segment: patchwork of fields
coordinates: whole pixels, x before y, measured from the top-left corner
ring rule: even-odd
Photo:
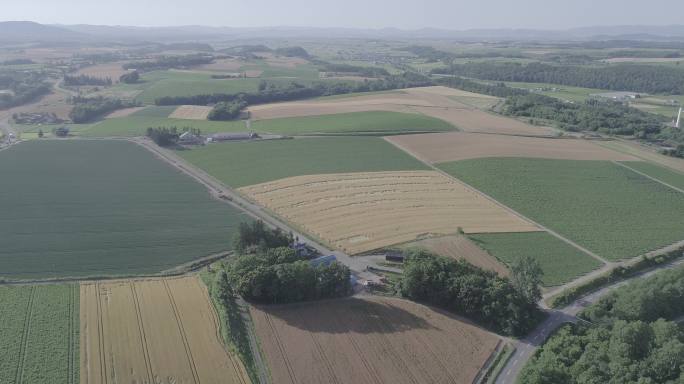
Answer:
[[[609,260],[627,259],[674,243],[684,239],[684,194],[640,175],[619,165],[604,161],[595,161],[495,158],[488,158],[439,164],[440,168],[480,190],[531,219],[544,225]]]
[[[0,355],[0,382],[5,383],[57,384],[79,384],[79,294],[77,285],[46,285],[44,286],[0,286]]]
[[[425,165],[382,139],[374,137],[337,137],[335,138],[304,138],[288,140],[274,140],[227,143],[212,145],[187,151],[178,151],[178,155],[212,175],[227,185],[236,188],[299,175],[373,171],[418,170],[427,169]]]
[[[345,383],[353,384],[370,382],[379,383],[471,383],[482,366],[496,348],[499,337],[445,313],[404,300],[373,297],[355,298],[278,307],[252,307],[255,330],[261,341],[274,383],[292,384]]]
[[[414,171],[410,172],[387,172],[332,174],[292,177],[238,189],[242,193],[337,248],[352,254],[356,254],[416,239],[429,234],[454,234],[460,227],[467,233],[512,232],[539,231],[536,226],[518,217],[475,192],[435,171]]]
[[[33,141],[22,143],[0,153],[0,173],[3,177],[0,199],[0,230],[4,243],[0,250],[0,274],[3,278],[34,279],[54,277],[120,275],[156,273],[199,258],[230,249],[231,234],[242,221],[249,220],[244,214],[212,198],[204,187],[167,165],[139,146],[125,141]]]
[[[118,383],[249,383],[249,379],[240,359],[226,352],[220,341],[218,319],[205,288],[195,276],[172,279],[81,284],[81,384]]]

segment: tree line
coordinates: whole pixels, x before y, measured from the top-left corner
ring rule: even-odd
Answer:
[[[338,63],[331,63],[318,61],[320,71],[328,72],[352,74],[354,75],[373,78],[378,78],[391,75],[385,68],[372,66],[363,66]]]
[[[242,111],[248,104],[243,100],[239,99],[228,102],[220,102],[215,105],[212,109],[208,115],[208,119],[215,121],[221,121],[232,120],[237,119],[240,115]]]
[[[141,105],[134,101],[130,101],[121,99],[100,97],[86,97],[76,96],[71,98],[70,102],[73,104],[73,108],[69,114],[69,118],[75,123],[84,123],[92,121],[109,113],[119,109],[134,107]]]
[[[214,61],[214,56],[205,54],[190,54],[192,55],[172,56],[165,56],[159,57],[154,60],[136,61],[122,64],[123,69],[134,69],[143,72],[155,70],[182,69],[198,65],[209,64]]]
[[[94,77],[83,74],[74,76],[64,75],[63,79],[64,85],[69,86],[85,86],[89,85],[98,86],[112,86],[112,79],[108,77],[106,78],[102,78]]]
[[[629,64],[602,66],[551,65],[537,62],[527,64],[511,63],[482,62],[478,63],[454,64],[447,67],[433,69],[432,74],[447,74],[486,80],[518,82],[551,83],[572,86],[623,91],[668,94],[684,94],[684,71],[666,66]]]
[[[308,85],[292,82],[288,84],[281,84],[265,81],[260,82],[258,92],[253,92],[202,94],[191,96],[168,96],[155,99],[155,105],[209,105],[221,102],[231,102],[237,100],[242,100],[248,105],[258,104],[282,101],[290,101],[325,96],[362,92],[368,92],[389,90],[433,85],[432,81],[423,75],[409,72],[398,75],[391,75],[382,79],[372,80],[366,80],[362,82],[314,82]]]
[[[518,382],[533,384],[577,384],[582,383],[671,384],[684,382],[684,329],[672,321],[684,314],[684,267],[674,270],[661,272],[651,277],[633,282],[614,291],[583,311],[579,316],[591,322],[564,326],[544,344],[522,371]]]
[[[541,277],[541,270],[534,260],[527,258],[520,261],[515,265],[516,276],[514,280],[499,276],[493,272],[483,270],[463,260],[456,260],[435,255],[423,250],[409,250],[405,256],[403,270],[403,278],[400,284],[400,291],[403,296],[416,301],[428,303],[448,310],[471,319],[495,331],[508,335],[521,336],[532,330],[540,320],[542,315],[536,303],[541,296],[539,289]]]

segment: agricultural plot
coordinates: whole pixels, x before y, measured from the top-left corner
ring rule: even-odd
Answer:
[[[468,159],[492,157],[517,157],[586,160],[612,160],[621,161],[640,160],[633,156],[611,150],[586,140],[498,135],[457,132],[448,133],[407,135],[388,137],[387,140],[417,157],[432,163],[436,163]]]
[[[427,169],[425,165],[380,138],[370,137],[340,137],[336,138],[306,138],[287,140],[270,140],[246,142],[222,143],[176,153],[184,159],[207,172],[227,185],[236,188],[293,176],[345,172],[414,170]]]
[[[545,232],[537,232],[535,233],[478,234],[471,235],[470,238],[478,245],[505,264],[510,265],[523,256],[530,256],[538,261],[543,272],[543,277],[542,281],[544,286],[554,286],[563,284],[602,266],[601,262]]]
[[[115,62],[111,63],[99,64],[82,68],[75,73],[78,75],[84,75],[97,78],[104,79],[108,78],[112,80],[113,84],[119,82],[119,78],[124,74],[128,72],[121,66],[125,63],[119,62]]]
[[[604,147],[632,155],[643,160],[647,160],[674,170],[679,172],[684,173],[684,159],[677,158],[663,155],[651,149],[649,149],[637,143],[622,141],[607,141],[599,143]]]
[[[251,308],[252,316],[274,383],[310,384],[327,383],[353,384],[360,383],[471,383],[479,370],[495,349],[499,341],[498,337],[442,311],[434,310],[419,304],[403,300],[377,297],[365,297],[304,304]]]
[[[681,173],[649,162],[637,161],[632,162],[620,162],[623,164],[639,172],[641,172],[664,183],[680,189],[684,190],[684,172]]]
[[[182,105],[175,109],[174,112],[169,115],[170,118],[178,119],[195,120],[206,120],[208,116],[212,109],[212,107],[203,106],[187,105]]]
[[[614,163],[603,161],[591,161],[499,158],[463,160],[463,161],[439,164],[440,168],[489,195],[511,208],[570,239],[601,256],[611,260],[627,259],[668,245],[684,239],[684,194],[667,187]]]
[[[173,279],[129,281],[81,284],[81,360],[82,384],[126,383],[250,383],[245,370],[239,359],[226,351],[221,343],[218,328],[218,319],[205,288],[195,276]]]
[[[57,384],[79,384],[79,366],[77,362],[79,354],[79,293],[77,285],[46,285],[32,286],[0,287],[0,303],[2,307],[0,329],[0,382],[5,383]]]
[[[509,272],[505,264],[504,264],[478,246],[466,236],[462,235],[452,235],[448,236],[444,236],[424,239],[402,245],[401,248],[421,248],[441,256],[453,258],[458,260],[462,259],[481,268],[495,272],[502,276],[508,276]]]
[[[467,233],[514,232],[538,231],[537,227],[523,220],[463,185],[435,171],[408,171],[404,172],[387,172],[332,174],[292,177],[271,182],[240,188],[240,192],[335,247],[351,254],[357,254],[396,244],[412,241],[427,235],[444,235],[456,233],[459,227]]]
[[[381,111],[417,113],[443,120],[461,130],[471,132],[500,133],[530,135],[551,135],[554,131],[550,128],[529,125],[517,120],[485,112],[472,105],[472,98],[478,98],[488,102],[492,101],[489,96],[475,94],[445,87],[427,87],[421,88],[404,89],[401,93],[388,93],[360,94],[354,97],[331,98],[259,105],[248,107],[253,119],[262,120],[290,117],[312,116],[369,111]],[[471,103],[465,103],[457,101],[459,97],[466,98]]]
[[[231,233],[246,216],[232,208],[211,198],[204,187],[157,159],[144,149],[127,141],[33,141],[22,143],[0,153],[0,174],[4,175],[0,197],[0,229],[4,244],[0,249],[0,272],[4,278],[33,279],[72,276],[93,276],[156,273],[230,248]]]

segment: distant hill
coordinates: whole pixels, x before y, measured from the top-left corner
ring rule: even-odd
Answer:
[[[5,22],[0,22],[0,41],[5,42],[54,42],[77,41],[87,39],[89,36],[66,29],[54,26],[45,25],[29,21],[7,21]]]

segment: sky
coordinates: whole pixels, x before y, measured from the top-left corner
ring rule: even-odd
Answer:
[[[402,29],[437,28],[458,30],[478,28],[507,28],[562,29],[587,26],[620,25],[659,25],[684,24],[684,0],[468,0],[215,0],[0,0],[0,20],[27,20],[50,24],[84,24],[152,26],[195,25],[242,27],[286,26],[375,28],[393,27]]]

